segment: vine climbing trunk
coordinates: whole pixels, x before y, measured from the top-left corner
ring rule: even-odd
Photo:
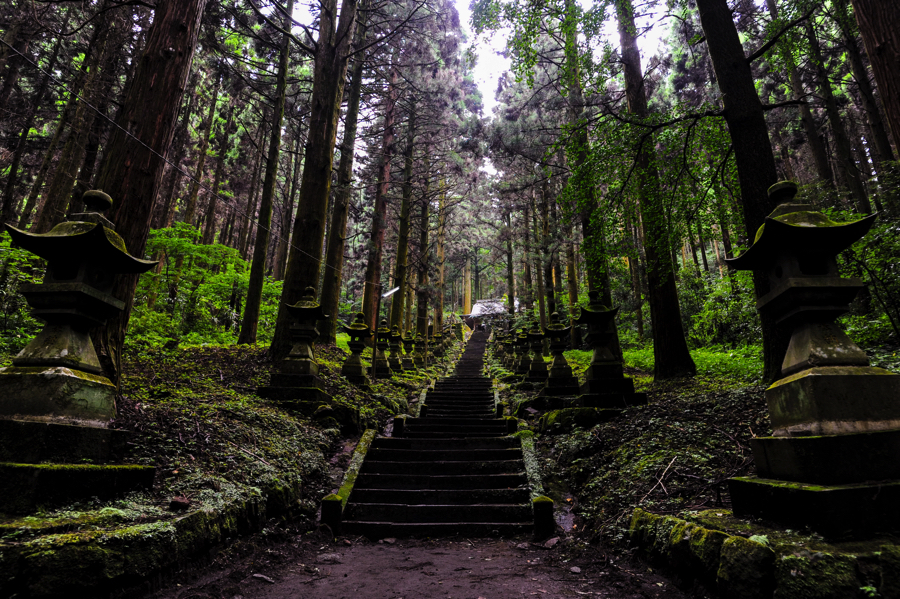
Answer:
[[[651,134],[645,134],[637,149],[635,170],[647,261],[648,292],[654,343],[654,378],[663,379],[695,375],[696,367],[688,350],[682,324],[673,263],[669,257],[672,245],[659,187],[659,177]],[[640,63],[640,58],[631,0],[615,0],[616,5],[628,112],[643,120],[649,117],[648,99]]]

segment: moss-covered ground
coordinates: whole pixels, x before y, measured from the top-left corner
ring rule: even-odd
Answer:
[[[381,428],[394,414],[406,412],[428,382],[442,371],[443,363],[423,372],[374,381],[370,392],[360,391],[338,374],[346,352],[337,345],[316,348],[325,386],[332,399],[327,407],[306,415],[257,395],[257,387],[268,384],[273,367],[263,348],[252,346],[205,346],[168,348],[131,346],[124,360],[121,395],[117,399],[118,415],[110,426],[135,433],[123,462],[157,467],[154,488],[108,501],[92,500],[42,508],[30,514],[0,515],[0,561],[10,567],[34,562],[36,543],[52,554],[58,544],[113,542],[121,532],[145,531],[149,536],[157,525],[182,531],[185,514],[205,514],[203,522],[229,533],[259,529],[259,517],[290,517],[293,527],[314,527],[321,497],[336,490],[355,443],[365,428]],[[229,514],[223,524],[215,524],[216,514]],[[186,546],[175,532],[172,542]]]
[[[648,405],[626,409],[619,417],[585,428],[577,427],[557,434],[537,433],[541,409],[531,408],[536,392],[526,384],[502,385],[501,398],[533,427],[547,489],[574,517],[565,518],[570,531],[594,540],[623,541],[634,508],[640,507],[655,513],[674,514],[728,504],[725,481],[731,477],[750,473],[753,464],[748,441],[755,435],[770,435],[767,411],[759,376],[761,369],[749,350],[704,350],[692,353],[698,365],[698,377],[652,383],[652,352],[632,350],[625,353],[625,374],[633,378],[637,390],[648,392]],[[590,358],[590,351],[569,351],[564,354],[581,382]]]

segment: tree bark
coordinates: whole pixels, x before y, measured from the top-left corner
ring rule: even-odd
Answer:
[[[298,200],[298,212],[292,231],[293,244],[289,252],[288,263],[270,355],[275,359],[282,359],[290,349],[289,327],[290,318],[284,306],[298,301],[307,287],[318,288],[321,271],[321,258],[332,176],[333,158],[338,123],[352,41],[355,36],[357,13],[357,0],[343,0],[337,24],[337,0],[322,0],[319,16],[319,34],[316,47],[308,138],[304,159],[304,167]]]
[[[290,230],[292,222],[297,188],[299,184],[298,176],[301,168],[302,157],[300,153],[301,135],[298,129],[295,142],[291,173],[289,177],[290,183],[286,205],[282,212],[282,217],[279,229],[280,233],[276,253],[274,278],[279,281],[283,279],[290,239]],[[329,237],[328,244],[332,243]]]
[[[832,90],[831,85],[812,24],[808,20],[805,24],[806,33],[810,45],[811,57],[816,72],[820,93],[823,99],[834,139],[836,154],[836,161],[840,177],[847,186],[858,211],[867,214],[871,213],[871,206],[859,170],[856,165],[852,152],[852,148],[847,131],[841,118]]]
[[[880,95],[895,143],[900,144],[900,88],[900,18],[900,3],[890,0],[852,0],[860,32],[877,82]]]
[[[43,76],[37,90],[32,97],[29,113],[26,119],[10,165],[6,183],[3,193],[2,202],[2,208],[0,208],[0,220],[4,223],[12,223],[16,218],[16,203],[13,198],[18,177],[18,171],[27,145],[28,135],[33,126],[38,112],[49,85],[50,74],[55,68],[62,42],[61,37],[56,40],[45,67],[46,72]],[[64,28],[68,26],[68,13],[63,25]]]
[[[351,73],[347,101],[347,109],[344,120],[344,133],[340,148],[340,158],[337,174],[337,187],[335,191],[326,251],[324,276],[321,297],[321,305],[328,318],[320,329],[323,343],[335,343],[336,339],[340,297],[350,200],[352,193],[354,155],[358,129],[358,122],[365,57],[361,55],[356,58]],[[357,33],[358,42],[355,46],[360,47],[367,36],[367,18],[361,18]],[[406,295],[406,289],[401,289],[398,293]]]
[[[158,0],[144,50],[138,62],[134,78],[120,110],[106,147],[96,186],[112,196],[114,203],[110,216],[132,256],[143,256],[155,199],[165,163],[164,158],[172,139],[207,0]],[[137,284],[137,275],[119,275],[116,279],[112,294],[126,302],[122,313],[110,319],[99,337],[101,347],[110,359],[106,365],[115,368],[115,382],[119,381],[121,351]],[[133,140],[126,131],[142,142]]]
[[[282,44],[279,60],[275,98],[275,102],[265,175],[260,203],[257,231],[242,322],[238,340],[238,344],[251,344],[256,342],[267,256],[271,234],[272,214],[277,174],[280,161],[281,132],[284,115],[290,51],[290,38],[285,34]],[[287,7],[282,26],[288,31],[291,29],[294,0],[287,0]]]
[[[267,145],[268,139],[267,135],[261,131],[262,134],[258,146],[259,148],[249,190],[248,205],[248,211],[244,219],[240,235],[239,248],[242,257],[245,261],[249,258],[250,240],[253,228],[253,223],[257,208],[258,196],[259,176],[261,172],[262,160],[264,154],[262,149]],[[262,131],[267,120],[264,113],[262,122],[259,127]]]
[[[394,146],[394,128],[396,116],[397,89],[396,87],[398,76],[396,67],[391,67],[391,73],[384,102],[384,113],[381,162],[377,180],[372,224],[370,235],[367,265],[365,273],[362,310],[366,317],[366,323],[373,330],[378,327],[376,309],[378,296],[384,292],[381,285],[383,245],[384,243],[387,195],[391,180],[391,162]]]
[[[410,102],[409,115],[407,125],[407,140],[404,152],[404,177],[398,226],[398,231],[394,285],[405,289],[407,277],[410,219],[410,205],[412,194],[414,147],[416,132],[416,101],[413,97]],[[402,318],[404,310],[404,295],[398,293],[392,302],[390,321],[391,326],[402,327]]]
[[[223,172],[225,159],[228,149],[228,140],[233,121],[234,105],[232,101],[229,105],[225,124],[217,144],[216,168],[214,173],[213,182],[209,196],[206,224],[202,238],[201,243],[205,245],[211,245],[215,240],[215,234],[217,223],[216,214],[218,207],[218,200],[219,188]]]
[[[777,171],[761,103],[757,94],[750,67],[747,61],[734,24],[731,12],[725,0],[698,0],[699,13],[719,87],[723,94],[726,121],[732,139],[741,192],[741,202],[747,240],[752,238],[776,204],[768,197],[768,188],[777,181]],[[773,318],[761,314],[764,360],[764,378],[770,382],[778,379],[789,339],[788,332],[777,326]],[[766,273],[753,272],[754,286],[757,297],[762,297],[770,290]]]
[[[670,259],[671,242],[665,212],[660,195],[658,170],[652,140],[645,140],[638,149],[636,173],[647,264],[648,292],[654,343],[654,378],[663,379],[695,375],[696,367],[688,350],[684,334],[673,265]],[[631,0],[616,0],[628,111],[644,120],[649,116],[647,96],[640,64],[640,59]]]
[[[446,182],[442,179],[440,183],[441,188],[439,197],[438,212],[438,224],[436,249],[437,271],[437,286],[434,310],[434,328],[435,332],[441,332],[443,325],[444,295],[445,287],[445,244],[446,208]]]
[[[429,175],[429,155],[430,149],[426,149],[425,164],[424,170],[426,174],[425,186],[422,198],[422,206],[420,222],[420,230],[419,249],[420,253],[417,294],[417,334],[421,334],[423,339],[428,339],[428,308],[429,258],[428,246],[429,240]]]

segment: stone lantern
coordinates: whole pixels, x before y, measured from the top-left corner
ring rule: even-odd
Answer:
[[[529,354],[529,342],[527,328],[523,327],[517,336],[515,336],[514,346],[516,351],[515,356],[515,374],[520,375],[527,375],[531,364],[531,358]]]
[[[415,350],[413,356],[412,356],[414,364],[416,368],[425,368],[425,359],[423,355],[423,351],[425,344],[421,334],[417,333],[414,338],[414,344]]]
[[[545,382],[548,376],[548,370],[545,362],[543,358],[543,342],[545,337],[544,333],[537,323],[533,328],[527,332],[527,337],[531,347],[532,357],[527,374],[525,378],[526,381],[541,383]]]
[[[415,371],[417,369],[414,358],[415,339],[408,330],[407,334],[402,338],[402,342],[405,353],[402,360],[402,364],[403,370]]]
[[[50,504],[97,495],[105,497],[153,485],[154,467],[99,465],[118,458],[130,433],[108,429],[109,420],[116,416],[116,386],[104,375],[88,331],[105,324],[110,317],[123,310],[125,303],[111,295],[116,274],[144,274],[158,263],[129,256],[123,239],[114,231],[114,225],[101,214],[113,206],[111,197],[99,190],[84,193],[85,212],[74,215],[45,234],[33,234],[5,225],[16,245],[48,261],[43,283],[22,285],[20,291],[32,308],[32,316],[45,322],[41,331],[12,361],[12,366],[0,369],[0,479],[10,494],[0,491],[0,511],[17,512],[31,510],[35,504]]]
[[[390,378],[392,374],[391,366],[386,356],[385,352],[388,350],[391,338],[391,331],[388,327],[388,323],[386,319],[382,319],[380,327],[376,330],[375,350],[372,368],[372,376],[375,378]]]
[[[794,526],[808,526],[826,534],[844,534],[868,529],[887,530],[900,526],[900,429],[900,376],[880,368],[871,367],[866,355],[834,321],[849,310],[849,304],[864,285],[859,279],[840,277],[835,256],[866,234],[874,222],[876,215],[840,225],[806,204],[793,202],[796,184],[782,181],[768,191],[780,203],[757,232],[754,244],[742,255],[727,262],[731,268],[766,273],[771,291],[756,302],[759,311],[771,315],[780,326],[791,331],[791,338],[782,366],[781,378],[765,391],[774,435],[750,440],[758,477],[740,477],[728,481],[735,514],[760,516]]]
[[[585,382],[581,387],[581,395],[578,399],[579,406],[606,409],[620,409],[625,407],[646,404],[647,398],[645,393],[635,393],[633,380],[624,376],[623,365],[615,350],[617,334],[615,320],[619,308],[610,309],[602,304],[598,292],[592,290],[589,294],[590,301],[588,308],[581,308],[575,324],[587,326],[586,340],[592,349],[591,361],[585,373]]]
[[[571,327],[561,323],[558,312],[554,312],[550,318],[550,323],[543,333],[550,339],[550,347],[552,359],[546,386],[539,395],[548,396],[578,395],[579,386],[571,367],[568,363],[563,353],[567,349],[571,335]]]
[[[351,337],[348,344],[351,354],[344,362],[341,372],[351,383],[365,389],[369,388],[370,380],[366,373],[366,369],[362,361],[361,355],[365,347],[365,340],[373,335],[372,331],[365,323],[365,313],[359,312],[352,323],[341,328]]]
[[[389,344],[390,353],[388,358],[388,362],[392,371],[399,372],[403,370],[402,363],[402,338],[398,326],[394,325],[391,329]]]
[[[289,330],[292,344],[291,350],[278,367],[278,372],[271,376],[271,386],[259,388],[260,395],[279,401],[328,401],[332,399],[325,391],[324,381],[319,377],[319,366],[314,354],[314,342],[318,337],[317,322],[329,318],[316,300],[315,291],[312,287],[307,287],[301,299],[293,305],[286,304],[285,309],[294,321]]]
[[[442,330],[439,325],[435,325],[434,332],[432,339],[435,347],[433,353],[436,358],[442,358],[444,355],[444,340]]]

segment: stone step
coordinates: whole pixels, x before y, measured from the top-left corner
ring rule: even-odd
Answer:
[[[445,523],[468,522],[519,522],[528,520],[532,515],[530,504],[454,505],[412,505],[388,503],[358,503],[348,504],[346,515],[347,519],[361,521],[387,521],[395,523]]]
[[[472,523],[468,522],[438,523],[407,523],[356,521],[345,521],[342,530],[346,530],[347,534],[363,535],[369,538],[374,539],[393,537],[446,537],[456,535],[471,537],[512,536],[529,532],[533,529],[533,523],[530,519],[527,521],[510,523],[506,522],[489,523],[485,522]]]
[[[373,448],[368,451],[366,461],[370,460],[394,462],[416,462],[420,461],[451,462],[483,461],[494,460],[499,461],[518,460],[522,459],[522,452],[520,448],[499,449],[473,449],[451,450],[418,450]]]
[[[514,474],[524,472],[524,462],[520,459],[500,461],[403,461],[395,462],[366,459],[361,469],[361,473],[382,474],[437,475],[470,475],[501,474]]]
[[[530,501],[530,492],[522,487],[514,489],[468,489],[464,490],[452,489],[437,490],[423,489],[354,489],[350,501],[356,503],[397,503],[407,505],[418,505],[453,504],[457,505],[474,504],[501,504],[526,503]]]
[[[482,489],[499,488],[515,488],[527,486],[527,478],[524,472],[513,474],[477,475],[414,475],[362,473],[358,475],[355,488],[368,489]]]
[[[462,438],[436,437],[427,442],[422,440],[399,437],[380,437],[373,441],[372,448],[386,448],[416,450],[446,450],[481,449],[503,449],[520,448],[519,439],[512,437],[496,437],[485,439],[468,439]]]

